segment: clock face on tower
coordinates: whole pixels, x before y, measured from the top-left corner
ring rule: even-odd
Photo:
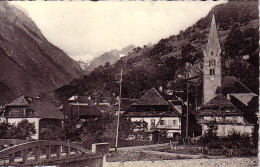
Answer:
[[[210,78],[211,83],[212,82],[213,82],[215,78],[212,76]]]

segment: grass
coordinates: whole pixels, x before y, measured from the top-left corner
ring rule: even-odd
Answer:
[[[152,148],[151,150],[155,151],[166,152],[180,154],[187,154],[200,155],[202,153],[200,148],[194,147],[188,147],[180,149],[177,146],[177,149],[172,149],[169,147],[165,148]]]
[[[140,151],[118,151],[116,152],[112,152],[107,155],[107,160],[108,162],[125,161],[137,161],[160,160],[166,160],[183,159],[188,159],[180,156],[175,157],[164,155],[157,155],[150,153],[148,153]]]

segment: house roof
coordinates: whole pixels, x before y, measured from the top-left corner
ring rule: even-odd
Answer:
[[[71,108],[71,113],[65,113],[68,114],[78,115],[78,113],[80,117],[99,117],[101,116],[101,112],[96,106],[92,106],[76,105],[72,105]]]
[[[257,119],[258,121],[257,115],[256,113],[242,102],[234,96],[231,96],[230,100],[232,103],[233,104],[234,104],[236,108],[240,110],[242,113],[243,111],[243,116],[247,122],[253,124],[257,124]]]
[[[143,96],[129,107],[126,113],[125,112],[125,116],[135,117],[135,116],[139,117],[140,116],[145,116],[149,117],[154,116],[179,116],[181,115],[181,112],[177,109],[176,108],[174,104],[176,99],[172,99],[174,100],[171,102],[165,99],[164,95],[160,92],[154,88],[148,90]],[[151,108],[149,107],[152,107],[154,111],[150,111]]]
[[[28,105],[28,101],[31,101],[32,99],[28,97],[26,97],[23,95],[19,97],[6,105],[7,106],[27,106]]]
[[[89,105],[94,105],[94,103],[92,100],[91,101],[89,96],[76,96],[76,99],[75,96],[72,96],[69,100],[70,102],[75,103],[87,103]]]
[[[173,117],[180,116],[175,113],[176,112],[170,111],[159,112],[157,111],[150,111],[140,112],[128,111],[124,113],[124,116],[133,117]]]
[[[36,113],[38,113],[40,118],[45,118],[60,119],[64,119],[64,114],[56,108],[56,106],[50,102],[46,100],[40,99],[33,99],[29,104],[29,108],[33,109]]]
[[[161,94],[154,88],[151,89],[144,94],[140,99],[136,101],[133,105],[169,105],[169,104]]]
[[[219,94],[216,96],[215,97],[200,108],[197,114],[198,116],[215,115],[243,115],[243,112],[238,109],[235,105],[222,94]]]
[[[31,109],[35,112],[35,115],[41,118],[46,118],[59,119],[63,119],[64,117],[63,113],[56,108],[56,106],[49,101],[44,99],[38,98],[34,98],[25,96],[21,96],[19,97],[10,103],[5,106],[5,107],[9,108],[13,107],[17,107],[21,106],[30,108]]]
[[[103,105],[96,104],[95,106],[101,111],[104,112],[102,111],[107,112],[113,112],[114,111],[112,107],[111,106]]]
[[[125,111],[129,109],[132,104],[138,101],[138,99],[125,98],[121,98],[121,111]],[[118,111],[119,103],[119,101],[117,101],[114,105],[114,107],[113,107],[115,111]]]
[[[217,88],[216,93],[216,94],[223,93],[221,94],[234,93],[253,93],[250,89],[237,79],[236,77],[232,76],[226,76],[223,78],[222,85],[222,86]]]

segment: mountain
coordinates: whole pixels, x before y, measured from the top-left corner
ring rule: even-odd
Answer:
[[[101,55],[96,58],[87,66],[84,70],[85,72],[86,70],[86,74],[90,74],[95,68],[101,65],[102,66],[104,66],[107,62],[111,65],[115,63],[117,61],[123,56],[130,54],[134,48],[134,46],[132,45],[130,45],[126,47],[121,49],[120,51],[116,50],[112,50]]]
[[[2,104],[14,99],[21,95],[36,96],[58,88],[65,84],[67,84],[72,80],[81,76],[82,75],[82,71],[75,61],[68,57],[69,56],[60,49],[48,42],[36,25],[24,12],[11,5],[7,1],[2,1],[0,4],[0,57],[0,65],[0,103]]]
[[[109,66],[99,67],[94,70],[88,75],[65,86],[60,88],[55,91],[58,97],[68,97],[72,94],[90,94],[96,99],[103,97],[112,97],[114,93],[119,95],[119,86],[117,81],[119,80],[120,69],[123,68],[122,97],[138,98],[142,95],[144,90],[161,86],[176,89],[181,89],[186,93],[186,84],[181,81],[186,78],[198,78],[189,82],[189,97],[191,102],[202,97],[202,73],[203,51],[207,43],[210,23],[214,12],[218,30],[222,50],[223,68],[223,75],[231,75],[236,77],[254,92],[258,93],[259,84],[258,80],[259,76],[259,47],[258,43],[259,39],[258,27],[259,29],[258,6],[258,2],[239,2],[234,1],[215,6],[206,17],[202,18],[195,24],[180,33],[161,40],[156,44],[148,46],[138,47],[134,48],[132,53],[122,58],[114,64]]]
[[[83,61],[85,60],[78,60],[77,63],[81,68],[83,70],[84,70],[89,66],[92,61],[90,59],[89,61],[87,60]]]

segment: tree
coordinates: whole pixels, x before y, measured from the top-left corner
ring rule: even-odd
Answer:
[[[7,133],[8,135],[8,131],[12,126],[12,125],[6,122],[2,122],[1,124],[0,122],[0,133],[1,139],[5,139],[8,138]]]
[[[210,144],[215,142],[215,140],[216,142],[218,138],[217,137],[217,130],[218,128],[215,123],[217,121],[213,121],[211,122],[207,125],[208,127],[207,132],[204,134],[202,136],[199,140],[199,142],[205,146],[206,145],[210,145]]]
[[[83,130],[79,127],[77,126],[80,124],[80,120],[76,117],[72,115],[68,116],[64,121],[64,139],[67,141],[73,142],[77,141],[81,141],[80,136],[80,135],[82,131]]]
[[[137,121],[133,122],[133,126],[135,129],[135,134],[134,132],[135,138],[135,139],[144,140],[148,139],[149,135],[148,137],[148,133],[144,132],[148,130],[148,123],[146,121],[140,120],[141,121]]]
[[[181,50],[182,62],[184,63],[188,62],[192,64],[195,62],[196,58],[194,55],[197,51],[195,47],[193,45],[189,44],[188,44],[184,46],[182,46]]]
[[[7,132],[7,136],[10,140],[11,138],[14,139],[22,139],[26,140],[27,139],[31,139],[32,136],[36,134],[35,124],[33,123],[28,123],[30,122],[26,119],[24,119],[16,125],[13,124]]]
[[[104,142],[108,142],[112,143],[115,141],[116,137],[117,121],[117,117],[114,113],[110,112],[104,112],[101,117],[96,119],[92,118],[88,119],[83,122],[82,123],[80,137],[81,141],[84,143],[85,147],[89,147],[93,143]],[[119,134],[119,139],[122,140],[126,140],[128,137],[132,132],[132,125],[131,120],[127,118],[120,115]]]
[[[108,68],[110,65],[109,61],[108,63],[107,61],[104,66],[104,67]]]
[[[41,139],[46,140],[64,140],[65,138],[65,133],[67,132],[65,132],[63,127],[51,124],[49,125],[48,125],[45,131],[41,133]]]
[[[253,146],[257,148],[258,146],[259,136],[258,132],[259,130],[259,126],[257,123],[254,127],[252,134],[252,138]]]
[[[233,25],[229,33],[225,43],[224,45],[224,49],[225,57],[230,58],[236,58],[240,56],[239,53],[240,55],[239,51],[243,49],[244,42],[243,39],[243,34],[240,29],[239,29],[237,24]]]

